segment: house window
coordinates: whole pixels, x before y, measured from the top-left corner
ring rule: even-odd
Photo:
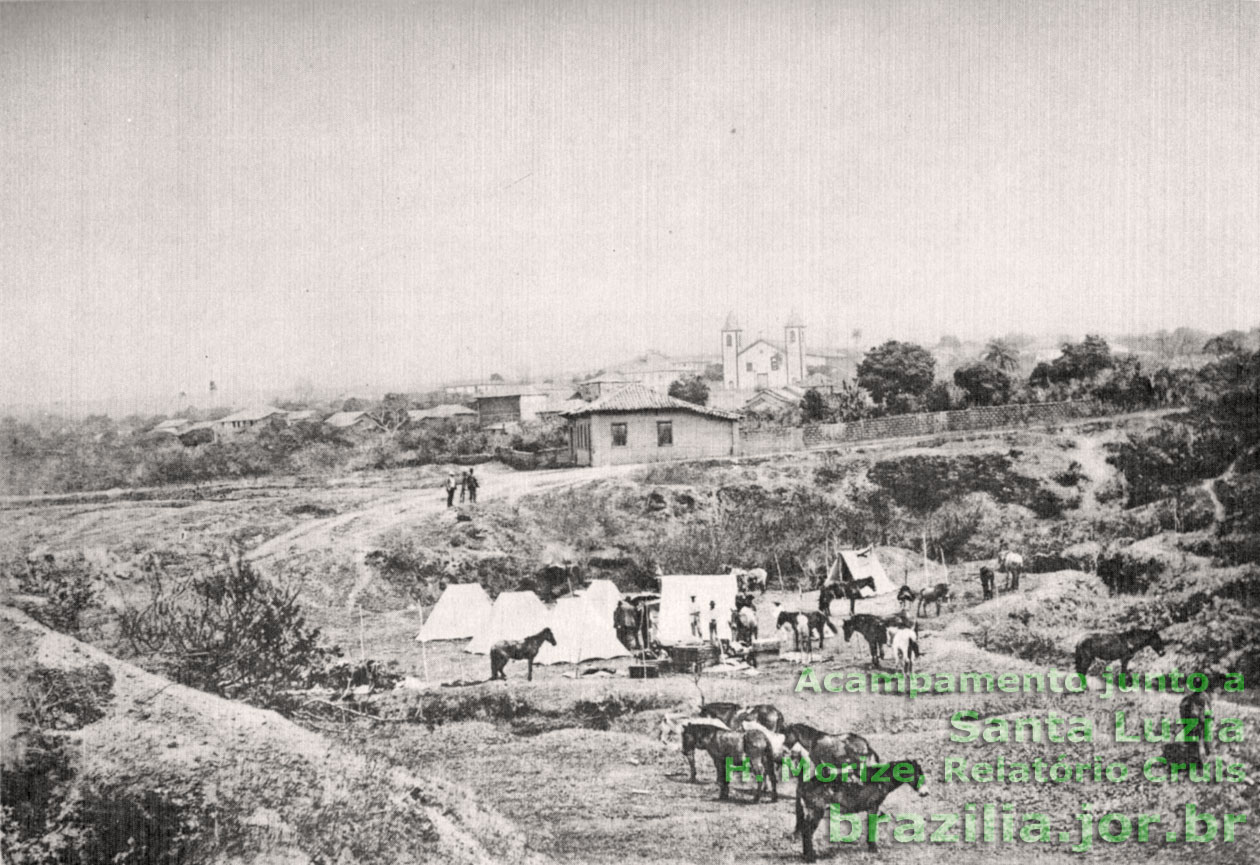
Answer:
[[[753,370],[753,363],[751,362],[747,362],[746,365],[746,372],[752,372]]]
[[[771,370],[775,371],[779,370],[780,366],[780,356],[776,354],[771,357]]]
[[[673,446],[672,421],[657,421],[658,447]]]
[[[796,334],[795,330],[789,330],[789,343],[796,343]]]
[[[611,423],[612,443],[614,447],[627,445],[627,423]]]
[[[726,346],[729,347],[733,346],[733,335],[728,333],[726,336]]]

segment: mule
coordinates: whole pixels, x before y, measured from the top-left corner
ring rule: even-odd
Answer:
[[[946,583],[939,583],[929,589],[924,589],[919,593],[916,617],[921,616],[926,605],[934,603],[936,607],[936,616],[940,615],[942,602],[952,601],[950,585]]]
[[[875,589],[875,581],[872,576],[858,580],[825,583],[820,590],[819,599],[819,610],[829,614],[831,601],[839,599],[848,599],[850,604],[850,615],[855,614],[855,601],[865,599],[861,593],[864,588]]]
[[[897,599],[902,610],[906,609],[908,604],[914,602],[917,596],[915,592],[907,585],[902,585],[899,589],[897,595]]]
[[[1202,765],[1210,755],[1211,751],[1209,741],[1209,736],[1204,735],[1205,727],[1205,717],[1211,713],[1212,705],[1212,698],[1208,691],[1188,693],[1180,702],[1179,709],[1181,719],[1194,719],[1198,722],[1194,727],[1195,732],[1190,735],[1197,737],[1185,744],[1194,751],[1198,763]]]
[[[805,636],[808,650],[812,651],[813,634],[817,632],[819,643],[819,649],[824,648],[825,634],[825,629],[830,629],[833,634],[839,634],[838,629],[828,614],[818,611],[811,611],[801,614],[807,621]]]
[[[1074,657],[1076,673],[1085,675],[1095,660],[1112,661],[1117,660],[1121,662],[1121,675],[1127,673],[1129,663],[1135,654],[1143,648],[1149,647],[1160,656],[1164,656],[1165,648],[1157,629],[1133,629],[1125,632],[1110,632],[1089,634],[1077,644]]]
[[[884,647],[888,640],[888,631],[884,622],[878,617],[868,614],[857,614],[843,621],[842,625],[845,642],[850,642],[853,633],[859,633],[868,641],[873,666],[880,667],[880,660],[884,654]]]
[[[804,723],[792,723],[785,728],[783,747],[786,752],[796,749],[805,753],[813,764],[826,763],[836,767],[863,761],[870,763],[878,762],[878,755],[864,738],[854,733],[842,734],[827,733]]]
[[[535,659],[544,641],[556,646],[556,641],[549,627],[537,633],[521,640],[496,642],[490,649],[491,674],[490,681],[500,679],[506,681],[504,670],[509,660],[526,660],[528,664],[527,681],[532,681],[532,671]]]
[[[842,814],[866,814],[863,828],[869,825],[870,814],[878,814],[884,801],[900,784],[907,783],[922,797],[928,794],[927,777],[917,762],[910,760],[893,761],[892,766],[901,771],[890,770],[888,780],[853,783],[841,782],[838,777],[829,781],[815,776],[798,783],[796,793],[796,831],[802,839],[804,862],[815,862],[817,857],[812,837],[821,821],[836,805],[835,812]],[[905,771],[898,764],[909,764],[911,780],[907,782],[890,777],[895,774],[904,778]],[[874,851],[877,847],[874,837],[867,836],[868,849]]]

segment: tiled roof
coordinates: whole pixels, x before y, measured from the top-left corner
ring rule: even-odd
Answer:
[[[593,401],[573,410],[563,413],[569,417],[574,417],[597,413],[663,410],[669,409],[682,410],[729,420],[734,420],[738,418],[737,414],[699,406],[667,395],[636,383],[626,385],[608,393]]]
[[[282,415],[286,413],[279,409],[268,406],[247,409],[231,414],[219,420],[219,424],[243,421],[258,421],[278,414]]]
[[[459,404],[441,404],[427,409],[413,410],[408,411],[408,416],[410,420],[443,419],[464,416],[475,416],[477,411]]]

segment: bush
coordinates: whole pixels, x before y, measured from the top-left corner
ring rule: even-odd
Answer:
[[[89,610],[100,607],[99,584],[100,578],[82,556],[55,558],[49,556],[39,562],[14,561],[7,564],[6,569],[11,576],[16,575],[21,591],[44,599],[44,603],[23,605],[24,610],[35,619],[51,629],[76,636],[80,634],[84,616]]]

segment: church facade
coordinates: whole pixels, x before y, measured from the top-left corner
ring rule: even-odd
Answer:
[[[828,358],[809,354],[806,347],[805,326],[798,314],[791,315],[784,327],[784,337],[782,342],[758,338],[745,346],[742,327],[732,311],[727,317],[721,333],[723,377],[724,390],[762,390],[796,385],[807,379],[809,366],[827,364]]]

